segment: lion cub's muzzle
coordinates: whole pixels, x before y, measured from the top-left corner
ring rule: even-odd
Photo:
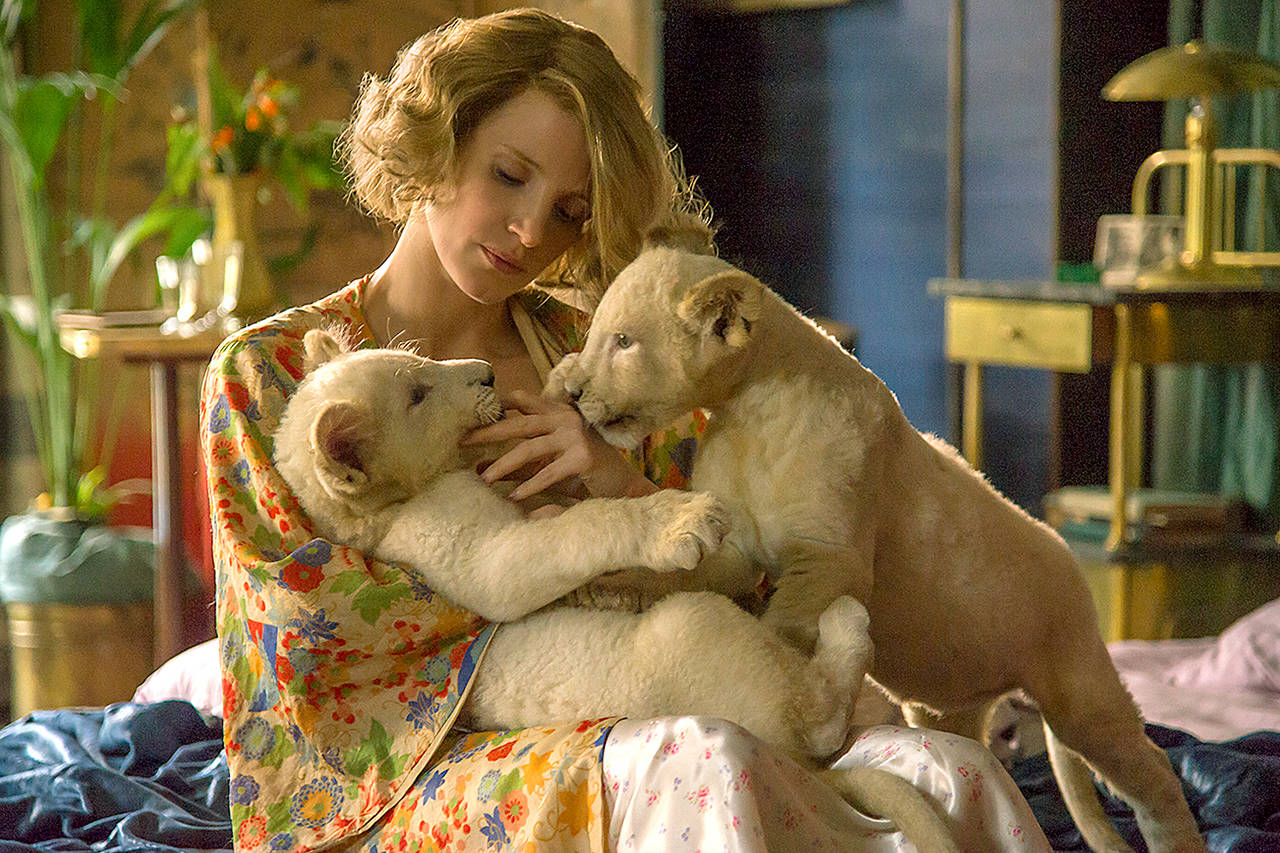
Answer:
[[[476,389],[476,417],[481,425],[491,424],[503,419],[503,409],[495,388],[495,379],[492,369],[489,365],[484,364],[485,371],[478,377],[469,383]]]

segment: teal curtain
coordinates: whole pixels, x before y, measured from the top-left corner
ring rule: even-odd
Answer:
[[[1268,366],[1255,364],[1239,366],[1168,366],[1154,370],[1152,480],[1154,487],[1218,493],[1243,498],[1267,528],[1280,527],[1280,371]],[[1170,42],[1177,45],[1195,38],[1251,52],[1280,62],[1280,0],[1171,0],[1169,26]],[[1219,146],[1280,148],[1280,91],[1270,90],[1247,96],[1216,99],[1212,107],[1219,126]],[[1280,248],[1280,179],[1270,174],[1264,199],[1259,171],[1251,168],[1240,175],[1237,246],[1254,247],[1262,235],[1266,249]],[[1183,125],[1188,104],[1171,102],[1166,112],[1164,133],[1167,147],[1184,147]]]

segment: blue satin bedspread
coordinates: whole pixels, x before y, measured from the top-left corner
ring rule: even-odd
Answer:
[[[0,729],[0,851],[127,851],[232,850],[228,805],[229,778],[220,725],[209,726],[192,704],[178,700],[147,704],[124,703],[96,709],[39,711]]]
[[[105,708],[37,712],[0,729],[0,853],[23,851],[91,851],[170,853],[174,851],[231,851],[232,843],[228,807],[229,777],[219,725],[209,725],[192,705],[177,700],[148,704],[123,703]],[[1228,743],[1203,743],[1180,731],[1149,725],[1148,734],[1168,752],[1213,853],[1277,853],[1280,849],[1280,732],[1259,732]],[[1014,766],[1012,773],[1056,850],[1086,851],[1066,811],[1044,755]],[[1118,799],[1107,797],[1105,806],[1121,832],[1137,850],[1144,850],[1130,810]]]
[[[1280,732],[1256,732],[1233,741],[1218,743],[1202,742],[1184,732],[1149,724],[1146,731],[1155,743],[1165,749],[1183,783],[1183,787],[1211,853],[1280,853]],[[1068,814],[1044,754],[1017,764],[1010,772],[1028,801],[1055,851],[1084,853],[1088,850]],[[1122,801],[1101,791],[1105,809],[1121,834],[1137,851],[1145,851],[1131,810]]]

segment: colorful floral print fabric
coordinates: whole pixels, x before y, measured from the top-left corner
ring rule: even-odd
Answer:
[[[371,853],[425,850],[459,853],[496,850],[547,853],[582,853],[606,849],[607,828],[603,818],[604,798],[598,760],[610,728],[590,721],[575,726],[534,727],[511,732],[470,734],[452,738],[438,761],[419,778],[357,849]]]
[[[433,593],[408,567],[376,561],[349,547],[318,538],[272,463],[273,436],[286,400],[304,376],[302,338],[313,327],[337,328],[360,345],[375,345],[359,309],[366,282],[360,281],[311,306],[294,309],[234,334],[219,347],[205,376],[201,400],[201,438],[208,474],[217,576],[217,623],[222,668],[226,750],[232,773],[231,811],[236,847],[239,851],[308,851],[348,842],[368,831],[380,850],[411,842],[438,850],[520,849],[517,839],[537,840],[540,850],[602,850],[599,754],[610,720],[561,729],[470,735],[438,757],[494,626]],[[573,310],[532,292],[523,297],[527,311],[568,350],[577,347],[578,318]],[[696,434],[693,424],[668,436],[672,448]],[[660,482],[681,483],[683,474],[656,471]],[[670,468],[684,452],[666,450]]]

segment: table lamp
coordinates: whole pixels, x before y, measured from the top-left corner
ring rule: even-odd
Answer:
[[[1163,48],[1142,56],[1118,72],[1102,89],[1103,96],[1112,101],[1192,100],[1185,124],[1186,149],[1156,151],[1145,160],[1134,177],[1133,215],[1144,216],[1151,177],[1161,166],[1180,165],[1186,168],[1184,204],[1184,249],[1164,266],[1138,274],[1138,288],[1203,289],[1216,286],[1257,287],[1262,282],[1257,266],[1280,266],[1280,252],[1234,250],[1235,170],[1239,165],[1264,168],[1280,168],[1280,152],[1258,148],[1219,148],[1211,103],[1213,95],[1236,95],[1280,86],[1280,65],[1257,55],[1193,41],[1184,45]]]

